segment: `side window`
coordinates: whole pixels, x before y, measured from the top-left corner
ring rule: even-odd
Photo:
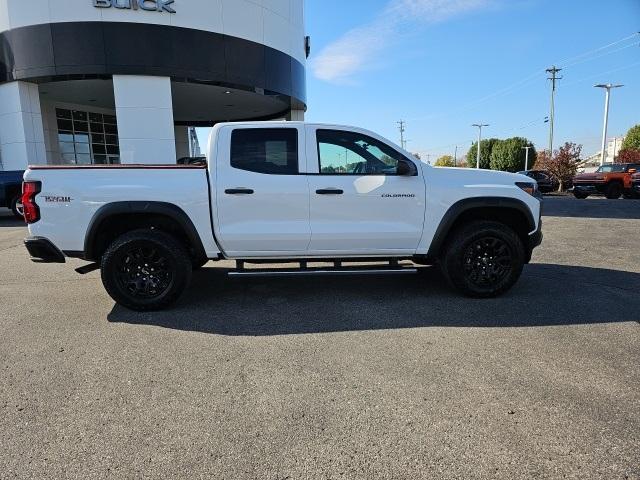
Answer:
[[[317,130],[316,134],[318,144],[319,170],[321,174],[332,175],[342,174],[349,175],[396,175],[399,161],[404,157],[387,145],[369,136],[352,132],[336,130]]]
[[[298,130],[289,128],[279,128],[267,129],[237,129],[232,132],[231,145],[231,166],[237,169],[264,174],[287,175],[295,175],[299,173],[298,156]]]

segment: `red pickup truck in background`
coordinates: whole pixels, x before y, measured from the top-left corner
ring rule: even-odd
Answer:
[[[640,198],[638,190],[632,187],[632,176],[640,171],[640,164],[610,164],[599,167],[597,171],[593,173],[587,173],[576,175],[573,180],[573,192],[575,197],[579,199],[584,199],[593,194],[604,194],[607,199],[617,199],[623,196],[628,199],[633,198]]]

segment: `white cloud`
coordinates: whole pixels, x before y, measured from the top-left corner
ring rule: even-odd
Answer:
[[[380,65],[383,53],[403,31],[416,24],[421,25],[443,21],[455,16],[488,6],[491,0],[391,0],[381,13],[370,23],[354,28],[323,49],[311,63],[311,67],[316,77],[329,82],[343,84],[352,82],[355,74],[373,69]]]

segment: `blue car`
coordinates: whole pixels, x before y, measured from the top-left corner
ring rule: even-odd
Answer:
[[[22,184],[24,171],[0,171],[0,207],[10,208],[16,217],[22,219],[22,208],[20,199],[22,191]]]

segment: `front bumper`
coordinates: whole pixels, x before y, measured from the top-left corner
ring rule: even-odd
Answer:
[[[65,256],[56,246],[47,239],[42,237],[31,237],[24,240],[24,243],[31,257],[32,261],[39,263],[65,263]]]
[[[575,183],[571,191],[579,191],[587,193],[603,193],[605,188],[605,183]]]

